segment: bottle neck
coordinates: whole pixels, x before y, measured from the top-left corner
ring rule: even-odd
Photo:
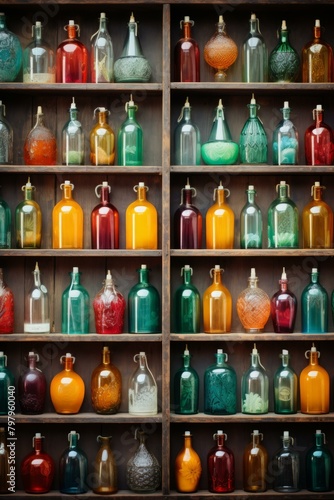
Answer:
[[[324,437],[323,433],[316,433],[315,436],[315,443],[317,447],[322,447],[324,444]]]
[[[146,201],[146,190],[145,186],[141,186],[137,188],[139,189],[138,190],[137,195],[139,201]]]
[[[258,105],[256,104],[248,104],[250,118],[256,118],[257,116]]]
[[[283,354],[282,357],[282,366],[287,367],[289,366],[289,355],[285,354]]]
[[[71,108],[69,112],[71,122],[72,121],[76,121],[78,117],[78,110],[73,108]]]
[[[65,361],[64,366],[65,371],[72,371],[73,367],[73,359],[70,357],[65,357]]]
[[[316,284],[318,283],[318,273],[312,273],[311,276],[311,283]]]
[[[289,120],[290,118],[290,109],[288,108],[283,108],[282,111],[283,119],[285,120]]]
[[[36,438],[35,436],[34,441],[34,449],[36,453],[36,454],[40,454],[42,451],[42,438]]]
[[[318,353],[316,352],[311,352],[310,355],[310,363],[308,364],[313,365],[318,365]]]
[[[42,27],[40,26],[35,26],[34,28],[35,42],[39,45],[40,45],[42,37]]]
[[[100,18],[100,22],[99,29],[100,32],[106,32],[107,30],[107,24],[106,19],[107,18],[104,17]]]
[[[40,288],[41,284],[40,273],[39,271],[35,271],[33,272],[34,276],[34,286]]]
[[[314,29],[314,43],[318,43],[318,42],[321,37],[321,27],[319,26],[315,26]]]
[[[69,185],[64,185],[63,188],[63,199],[69,200],[72,199],[72,187]]]
[[[28,365],[30,370],[35,370],[36,368],[36,357],[35,355],[33,356],[29,356],[28,361]]]
[[[287,186],[285,185],[279,185],[279,189],[278,198],[281,199],[286,199],[288,198],[287,193]]]
[[[76,38],[76,28],[77,30],[76,26],[72,25],[67,27],[68,38],[72,40]]]
[[[251,357],[251,363],[252,367],[258,367],[259,365],[259,358],[258,354],[253,354],[252,352]]]
[[[190,285],[191,283],[191,271],[189,270],[184,270],[183,272],[184,284],[186,285]]]
[[[225,443],[224,435],[222,434],[218,434],[216,438],[217,443],[217,447],[219,448],[223,448]]]
[[[190,23],[185,22],[184,24],[183,22],[183,38],[187,38],[187,39],[191,38],[191,27]]]
[[[144,354],[140,354],[139,359],[139,366],[141,370],[145,370],[147,365],[146,360],[146,355]]]
[[[222,366],[224,363],[224,357],[223,353],[217,353],[215,354],[216,358],[216,362],[217,366]]]
[[[257,288],[258,286],[257,287],[258,282],[258,278],[250,277],[248,279],[248,287],[251,288]]]
[[[6,27],[6,19],[4,14],[0,15],[0,27],[1,29],[5,29]]]
[[[77,447],[78,441],[78,435],[76,434],[71,434],[70,437],[69,444],[69,448],[71,448],[72,449]]]
[[[225,202],[225,196],[224,189],[217,189],[217,204],[219,205],[223,205]]]
[[[254,204],[255,202],[255,191],[249,190],[247,192],[247,199],[249,204]]]
[[[139,283],[146,284],[148,284],[148,269],[139,269]]]
[[[105,205],[109,203],[109,187],[102,187],[101,192],[101,203]]]
[[[281,43],[289,43],[289,41],[288,30],[281,30],[280,35],[280,39]]]
[[[184,436],[184,447],[189,449],[192,448],[192,443],[191,436]]]
[[[100,126],[102,126],[106,124],[107,120],[106,116],[106,112],[104,111],[100,111],[98,114],[98,122]]]
[[[213,283],[216,284],[220,284],[222,283],[221,270],[214,270],[213,275]]]
[[[32,200],[33,196],[32,198],[32,189],[28,188],[25,188],[25,200]]]
[[[314,201],[321,201],[322,199],[322,188],[317,186],[318,187],[314,187],[313,197]]]
[[[128,117],[128,119],[135,120],[136,116],[136,110],[135,106],[129,106],[127,111]]]
[[[192,204],[192,190],[190,189],[184,189],[182,193],[182,202],[184,205],[188,205],[188,206]]]
[[[183,364],[184,368],[189,368],[190,366],[190,355],[188,354],[183,354]]]
[[[278,282],[280,283],[280,288],[282,292],[286,292],[288,289],[288,281],[286,279],[282,279]]]
[[[102,363],[105,365],[109,365],[110,363],[110,351],[108,350],[103,350],[103,358]]]
[[[260,32],[259,25],[259,21],[256,17],[256,19],[251,19],[250,22],[250,32],[254,37],[254,35],[258,35]]]
[[[320,128],[322,126],[323,118],[323,111],[316,110],[315,113],[315,126],[316,128]]]

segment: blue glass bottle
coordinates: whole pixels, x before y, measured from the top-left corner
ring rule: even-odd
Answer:
[[[64,291],[62,295],[62,333],[75,334],[85,334],[89,333],[90,311],[90,298],[88,292],[80,283],[80,278],[81,274],[78,267],[73,267],[73,272],[69,273],[71,277],[71,283]]]
[[[174,380],[174,399],[175,413],[178,414],[187,414],[186,415],[198,413],[199,393],[199,378],[197,372],[190,365],[190,353],[187,346],[186,347],[183,354],[183,366],[175,373]]]
[[[204,413],[214,415],[228,415],[235,414],[237,410],[237,380],[235,371],[232,366],[227,365],[228,355],[221,349],[217,349],[216,358],[216,363],[210,366],[205,370],[204,379]]]
[[[326,441],[325,434],[320,431],[322,430],[316,430],[315,437],[315,444],[307,451],[306,458],[306,476],[307,490],[315,492],[322,492],[331,491],[333,488],[333,457],[331,452],[326,445]]]
[[[20,71],[22,64],[22,47],[19,38],[7,28],[6,21],[6,17],[4,13],[0,13],[0,38],[1,42],[0,47],[0,82],[10,82],[15,81]]]
[[[86,485],[88,463],[86,453],[78,447],[78,440],[80,439],[80,435],[76,431],[72,431],[68,434],[69,446],[61,456],[59,464],[59,489],[61,493],[70,494],[79,494],[86,493],[88,489]]]
[[[7,368],[7,356],[1,350],[0,355],[0,415],[8,415],[8,406],[10,395],[10,390],[14,395],[15,399],[15,381],[13,373]]]
[[[188,264],[181,268],[181,277],[183,274],[183,284],[178,287],[174,295],[174,309],[173,316],[175,325],[174,326],[176,333],[200,333],[200,322],[201,304],[199,291],[191,282],[191,278],[193,270]]]
[[[328,295],[326,290],[319,282],[319,274],[317,268],[312,268],[310,279],[310,283],[304,288],[301,297],[302,333],[328,333]]]

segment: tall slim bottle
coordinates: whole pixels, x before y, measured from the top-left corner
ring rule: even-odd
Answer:
[[[136,114],[138,110],[138,106],[134,103],[131,93],[130,99],[125,105],[125,109],[127,116],[120,128],[118,133],[117,150],[118,164],[122,166],[139,166],[143,165],[143,132],[141,127],[136,118]]]
[[[55,54],[52,48],[45,41],[42,36],[43,31],[41,21],[36,21],[35,25],[32,26],[32,40],[26,47],[23,52],[23,82],[31,84],[47,84],[56,82],[56,63]]]
[[[220,181],[220,185],[214,189],[213,199],[214,203],[208,210],[206,214],[206,249],[231,249],[234,245],[234,213],[231,207],[226,203],[225,198],[230,196],[230,192],[226,187],[225,189]]]
[[[20,470],[23,484],[23,488],[26,493],[37,494],[41,494],[49,492],[52,486],[55,470],[55,466],[53,458],[43,450],[43,441],[44,437],[40,433],[36,433],[32,440],[33,450],[22,459]]]
[[[213,436],[213,438],[216,442],[215,446],[208,452],[207,458],[208,480],[208,488],[211,493],[229,493],[234,491],[235,487],[235,461],[233,452],[224,444],[227,439],[227,435],[222,430],[218,430]]]
[[[203,328],[205,333],[227,333],[231,331],[232,315],[232,297],[230,291],[222,284],[222,274],[224,270],[219,265],[215,265],[215,268],[210,269],[210,276],[212,279],[212,283],[204,292],[202,301],[203,303]]]
[[[10,472],[9,465],[10,467],[9,460],[9,456],[5,431],[5,427],[0,427],[0,494],[9,494],[9,486],[8,479]]]
[[[114,54],[113,43],[107,27],[107,21],[106,14],[102,12],[99,19],[99,29],[91,38],[90,64],[91,74],[91,83],[108,83],[114,81]]]
[[[283,115],[283,119],[278,124],[273,133],[272,143],[273,155],[273,165],[298,165],[299,141],[298,131],[290,119],[290,114],[291,110],[288,101],[284,101],[284,105],[281,111]]]
[[[8,204],[5,200],[0,197],[0,249],[11,248],[11,238],[12,234],[11,229],[11,224],[12,218],[11,211]],[[1,131],[0,134],[1,136]]]
[[[105,165],[109,166],[114,164],[115,156],[115,135],[113,129],[109,124],[107,118],[110,113],[105,107],[99,107],[94,110],[93,119],[97,114],[98,118],[98,121],[91,130],[89,135],[90,153],[90,160],[92,165]]]
[[[65,182],[60,185],[60,189],[63,190],[63,198],[54,207],[52,213],[52,234],[53,248],[68,249],[79,249],[83,248],[83,211],[80,205],[72,198],[72,192],[74,189],[74,185],[69,180],[65,180]]]
[[[0,334],[9,334],[14,332],[14,307],[15,303],[14,299],[14,295],[11,289],[9,288],[4,280],[3,268],[0,268],[0,323]]]
[[[256,191],[253,185],[249,185],[246,191],[247,196],[247,200],[240,213],[240,248],[244,249],[249,248],[262,248],[262,227],[263,223],[261,210],[255,201]]]
[[[243,44],[242,55],[242,82],[268,82],[268,52],[266,44],[259,27],[259,20],[254,13],[252,13],[249,21],[250,25],[249,33]]]
[[[276,82],[294,82],[298,77],[300,69],[300,59],[298,53],[290,43],[289,38],[289,33],[286,21],[282,20],[279,36],[279,41],[276,46],[269,55],[269,73],[271,81]]]
[[[7,366],[7,357],[2,350],[0,353],[0,415],[8,415],[9,401],[12,407],[13,395],[15,396],[15,379],[13,374],[11,370]]]
[[[310,277],[310,283],[303,289],[301,297],[301,314],[302,324],[301,329],[302,333],[328,333],[328,309],[329,303],[327,291],[319,282],[319,274],[317,268],[313,268]]]
[[[134,362],[138,363],[138,366],[133,373],[130,379],[128,387],[128,410],[130,415],[145,416],[150,416],[157,415],[158,409],[158,388],[154,377],[148,365],[146,353],[142,351],[133,357]]]
[[[71,277],[71,283],[64,291],[62,295],[62,333],[73,334],[85,334],[89,333],[90,311],[90,300],[88,291],[81,285],[80,280],[81,274],[78,267],[73,267],[73,271],[69,273]]]
[[[126,249],[151,249],[153,250],[158,248],[158,215],[157,210],[153,204],[147,200],[146,194],[149,189],[144,182],[140,182],[132,188],[137,194],[137,199],[128,205],[125,216],[126,244]]]
[[[195,23],[191,20],[189,16],[184,16],[184,19],[180,21],[180,27],[182,31],[182,36],[178,41],[174,49],[174,81],[179,82],[200,82],[200,53],[198,43],[192,38],[191,31],[191,27],[193,27]]]
[[[29,351],[27,360],[28,362],[28,369],[21,373],[18,380],[18,393],[20,406],[22,414],[35,415],[44,413],[44,411],[46,396],[46,389],[47,385],[44,373],[36,366],[39,359],[39,355],[33,351]]]
[[[122,391],[122,377],[118,368],[111,363],[109,347],[104,346],[102,352],[102,361],[93,371],[91,377],[91,401],[94,411],[99,414],[116,414],[120,408]]]
[[[27,165],[48,165],[52,166],[57,164],[57,145],[56,138],[52,131],[47,127],[45,126],[43,117],[44,115],[41,105],[37,107],[36,121],[35,125],[30,131],[25,139],[23,152],[24,162]]]
[[[297,310],[297,301],[296,297],[289,289],[287,276],[284,266],[283,268],[281,278],[279,281],[280,288],[271,298],[271,317],[275,333],[293,333]]]
[[[40,248],[41,244],[42,220],[42,213],[39,205],[33,198],[33,193],[36,187],[32,185],[29,177],[27,182],[21,189],[24,193],[24,200],[18,204],[15,210],[16,248]]]
[[[243,487],[244,491],[258,493],[267,491],[267,484],[268,454],[265,448],[261,443],[263,439],[263,434],[256,430],[255,429],[251,435],[253,440],[245,447],[243,455]]]
[[[324,83],[332,81],[333,57],[333,50],[329,43],[322,39],[322,32],[319,18],[318,20],[316,18],[313,30],[313,39],[304,46],[302,50],[302,81],[310,83]]]
[[[174,401],[175,413],[187,415],[199,413],[199,378],[195,369],[191,367],[191,361],[190,363],[191,356],[187,346],[186,347],[183,353],[183,366],[174,374]]]
[[[181,270],[181,276],[183,276],[183,284],[179,286],[175,292],[173,301],[174,307],[172,316],[174,319],[174,328],[176,333],[200,333],[201,304],[199,291],[192,283],[192,278],[193,270],[187,263]]]
[[[241,131],[239,147],[240,153],[240,162],[244,164],[258,164],[267,163],[268,159],[268,142],[266,133],[262,122],[257,115],[258,110],[260,107],[257,103],[253,93],[250,103],[246,106],[249,108],[249,117],[246,121]]]
[[[197,193],[195,188],[191,187],[189,183],[189,179],[187,179],[187,183],[181,191],[181,202],[174,214],[174,247],[177,249],[197,249],[202,247],[202,216],[199,210],[192,202]]]
[[[4,105],[0,99],[0,164],[13,164],[13,129],[11,125],[6,118],[6,109]]]
[[[160,331],[161,325],[160,297],[158,291],[149,281],[149,270],[146,265],[142,264],[138,270],[138,283],[131,288],[128,295],[128,323],[129,333],[156,333]]]
[[[192,445],[192,434],[188,430],[183,433],[184,439],[184,444],[176,457],[174,466],[175,470],[175,474],[176,490],[181,493],[192,493],[197,492],[202,471],[202,466],[200,457],[194,449]]]
[[[249,414],[263,414],[268,413],[269,403],[269,379],[265,369],[261,363],[259,354],[255,343],[251,355],[251,362],[249,367],[242,376],[241,385],[241,405],[242,413]]]
[[[314,122],[306,129],[304,136],[305,161],[306,165],[333,165],[334,157],[334,137],[332,128],[324,122],[324,110],[321,104],[317,104],[315,109],[313,109],[313,118]]]
[[[329,413],[330,403],[330,378],[326,369],[319,364],[320,353],[313,344],[310,350],[306,351],[305,354],[306,359],[309,359],[309,363],[301,372],[299,377],[300,393],[300,409],[302,413],[317,415]]]
[[[77,109],[74,97],[73,96],[69,112],[69,120],[65,124],[62,131],[62,163],[65,165],[84,165],[84,136],[81,123],[78,119],[78,109]]]
[[[236,413],[237,409],[237,378],[236,373],[233,367],[227,364],[228,356],[222,349],[218,349],[215,355],[216,359],[216,363],[206,368],[204,375],[204,413],[214,415],[231,415]]]
[[[297,397],[298,385],[298,378],[295,372],[289,363],[289,350],[283,349],[280,355],[281,360],[281,366],[276,371],[274,375],[274,411],[278,414],[292,414],[297,413],[298,405]]]
[[[103,181],[102,184],[95,186],[95,192],[96,196],[101,199],[101,202],[95,206],[91,213],[91,244],[93,249],[119,249],[119,213],[116,207],[110,202],[109,197],[111,190],[111,188],[107,181]]]
[[[105,495],[116,493],[118,490],[118,474],[116,460],[110,445],[111,436],[103,436],[99,435],[97,438],[97,442],[101,444],[94,461],[94,469],[96,476],[95,483],[92,489],[93,493]]]
[[[268,209],[268,248],[298,248],[299,238],[299,217],[297,205],[295,203],[290,197],[290,186],[284,181],[280,181],[280,183],[276,185],[277,198],[271,203]]]
[[[301,465],[301,460],[300,453],[294,446],[294,439],[289,435],[289,431],[284,431],[282,438],[282,447],[274,456],[272,460],[272,467],[275,472],[274,476],[273,487],[274,491],[285,493],[291,493],[298,492],[301,488],[301,473],[300,469]]]
[[[323,192],[326,186],[321,186],[319,181],[316,181],[311,188],[311,195],[313,198],[304,208],[302,214],[303,247],[304,248],[332,248],[333,244],[333,213],[332,209],[323,199]]]
[[[34,282],[28,294],[25,295],[24,306],[24,333],[50,333],[49,298],[47,288],[41,282],[41,274],[37,261],[33,273],[33,278]]]
[[[174,130],[174,161],[175,165],[200,165],[201,161],[201,151],[200,132],[198,127],[191,118],[191,107],[187,96],[184,106],[183,106],[181,110],[180,116],[178,117],[177,124]]]
[[[333,488],[333,457],[331,452],[326,443],[326,438],[324,433],[317,429],[314,435],[314,445],[307,451],[306,458],[306,482],[308,490],[314,492],[322,492],[331,491]]]
[[[78,39],[80,36],[80,26],[74,23],[74,20],[69,20],[69,24],[64,27],[64,30],[67,31],[67,38],[59,44],[56,53],[56,79],[57,83],[88,83],[89,61],[89,56],[86,46]]]
[[[88,462],[86,454],[78,445],[78,440],[80,439],[80,435],[76,431],[72,430],[68,435],[69,446],[61,455],[59,463],[59,489],[61,493],[68,494],[74,494],[76,495],[86,493],[88,489],[87,482],[88,466]]]

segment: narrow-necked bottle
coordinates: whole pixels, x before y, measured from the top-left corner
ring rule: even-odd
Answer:
[[[262,332],[270,316],[270,299],[266,292],[258,286],[258,279],[255,268],[251,268],[251,272],[248,281],[248,285],[238,296],[236,306],[238,316],[246,332],[251,333],[255,333]]]
[[[183,366],[174,374],[174,403],[175,413],[189,415],[198,413],[199,409],[199,379],[197,371],[191,367],[191,356],[187,346],[187,344],[183,354]]]
[[[33,284],[29,292],[25,295],[24,304],[24,333],[50,333],[49,297],[47,289],[44,284],[41,283],[41,274],[37,261],[33,273]]]
[[[306,129],[304,136],[305,161],[306,165],[333,165],[334,157],[334,136],[332,128],[324,122],[324,110],[321,104],[317,104],[315,109],[313,109],[313,118],[314,122]]]
[[[5,431],[5,427],[0,427],[0,494],[9,493],[9,486],[8,479],[10,474],[9,463],[9,456]]]
[[[181,270],[181,276],[183,276],[183,284],[180,285],[175,292],[174,297],[174,310],[172,315],[174,319],[174,328],[176,333],[200,333],[201,304],[199,291],[192,283],[192,278],[193,270],[187,263]]]
[[[43,111],[41,106],[37,106],[36,123],[27,136],[24,143],[24,148],[23,155],[25,165],[56,165],[57,161],[57,145],[55,136],[49,128],[45,126],[43,116],[44,116]]]
[[[69,20],[69,24],[64,26],[64,29],[67,33],[67,38],[59,44],[56,53],[56,77],[57,83],[87,83],[88,79],[88,72],[89,68],[88,53],[87,49],[83,43],[78,39],[80,36],[80,26],[73,21],[75,20]]]
[[[245,447],[243,455],[243,489],[247,492],[252,492],[259,493],[267,491],[268,463],[268,454],[266,448],[260,443],[263,439],[263,434],[256,430],[251,433],[252,438],[251,442]]]
[[[269,73],[271,81],[276,82],[294,82],[298,77],[300,69],[300,59],[298,53],[290,43],[289,38],[289,33],[286,21],[282,19],[281,27],[279,33],[279,41],[276,46],[269,55]]]
[[[96,333],[101,334],[118,334],[123,333],[125,309],[126,307],[126,302],[122,294],[117,290],[112,276],[110,270],[108,270],[102,289],[96,294],[93,301],[93,305],[95,321]]]
[[[201,153],[200,132],[198,127],[192,119],[191,112],[192,109],[190,105],[188,97],[187,97],[184,105],[181,110],[180,116],[178,117],[177,124],[174,130],[174,161],[175,165],[200,165],[201,161]]]
[[[7,357],[2,350],[0,352],[0,415],[8,415],[8,408],[9,402],[13,403],[13,393],[15,396],[15,379],[13,374],[11,370],[7,366]]]
[[[273,477],[274,475],[273,488],[274,490],[282,493],[292,493],[300,491],[301,487],[300,469],[301,465],[301,460],[300,453],[294,446],[294,439],[289,435],[289,431],[284,431],[282,438],[282,446],[273,457],[272,462],[272,468],[274,472]]]
[[[242,53],[242,82],[268,82],[268,52],[266,44],[259,27],[259,20],[254,13],[252,13],[249,22],[250,24],[249,33],[243,44]]]
[[[180,28],[182,31],[182,37],[177,42],[174,49],[174,81],[179,82],[200,82],[200,54],[199,47],[195,39],[192,37],[191,30],[195,23],[191,20],[189,16],[184,16],[184,19],[180,21]]]
[[[62,131],[62,163],[65,165],[80,165],[84,164],[84,136],[81,123],[78,119],[78,109],[77,109],[74,97],[73,96],[69,112],[69,120],[65,124]]]
[[[62,295],[62,333],[73,334],[85,334],[89,333],[90,311],[90,300],[88,291],[81,285],[80,280],[81,273],[78,267],[73,267],[73,271],[69,273],[71,280],[70,284],[64,291]]]
[[[278,414],[292,414],[297,413],[298,405],[297,397],[298,387],[298,378],[295,372],[289,363],[290,356],[288,350],[282,348],[282,353],[280,354],[281,362],[281,366],[276,371],[274,375],[274,411]]]
[[[201,477],[202,469],[201,459],[195,450],[192,445],[192,434],[188,430],[183,433],[184,438],[184,442],[183,446],[176,456],[174,465],[175,473],[176,490],[181,493],[193,493],[198,490],[199,482]]]
[[[213,436],[213,438],[216,442],[215,446],[210,450],[207,456],[208,482],[208,488],[211,493],[229,493],[234,491],[235,487],[235,467],[234,454],[225,444],[228,436],[222,430],[218,430]]]
[[[310,350],[306,351],[305,354],[306,359],[309,359],[309,363],[301,372],[299,377],[300,391],[300,409],[302,413],[316,415],[329,413],[330,397],[330,378],[326,369],[319,364],[320,353],[313,344]]]
[[[153,493],[159,488],[161,481],[161,468],[157,459],[148,449],[145,443],[147,436],[138,426],[134,433],[134,437],[138,442],[138,447],[134,454],[130,458],[126,466],[126,477],[128,488],[132,491],[143,494],[146,493]]]
[[[91,401],[94,411],[99,414],[113,414],[117,413],[121,405],[122,385],[122,377],[118,368],[110,362],[110,351],[108,347],[104,345],[102,352],[102,362],[93,370],[91,378]]]
[[[234,64],[238,56],[238,46],[234,41],[227,33],[226,28],[226,24],[224,20],[223,15],[219,15],[215,33],[211,37],[205,44],[203,53],[205,62],[215,70],[214,81],[219,82],[225,82],[227,75],[227,71],[230,66]]]
[[[325,288],[319,283],[319,273],[317,268],[312,268],[310,279],[310,283],[303,289],[301,297],[301,316],[302,322],[301,329],[302,333],[328,333],[328,309],[329,305],[328,294]]]
[[[102,12],[99,19],[99,28],[97,32],[91,36],[91,41],[90,61],[91,71],[91,83],[109,83],[114,81],[114,54],[113,43],[107,27],[107,20],[106,14]]]
[[[304,46],[302,50],[302,81],[310,83],[324,83],[332,81],[333,55],[332,47],[322,37],[322,31],[319,19],[316,19],[313,29],[313,39]]]
[[[9,288],[4,280],[3,268],[0,268],[0,309],[1,313],[0,318],[0,334],[9,334],[13,333],[14,329],[14,295],[11,289]]]
[[[83,210],[79,204],[73,199],[72,194],[74,186],[69,180],[65,180],[65,182],[60,185],[60,188],[63,192],[63,198],[54,206],[52,214],[52,237],[53,248],[68,249],[79,249],[83,248]]]
[[[219,265],[215,265],[215,267],[210,270],[210,276],[212,279],[212,283],[204,292],[202,302],[203,300],[203,328],[205,333],[227,333],[231,331],[232,315],[232,297],[230,291],[223,285],[222,278],[222,274],[224,271]]]
[[[218,349],[215,355],[216,359],[216,363],[210,366],[205,370],[204,377],[204,413],[214,415],[231,415],[236,413],[237,409],[237,380],[236,373],[233,367],[227,364],[228,356],[222,349]]]
[[[75,431],[71,431],[68,435],[69,447],[61,454],[59,465],[59,489],[61,493],[68,494],[79,494],[86,493],[88,489],[86,481],[87,481],[88,467],[88,462],[86,454],[78,445],[78,442],[81,436]]]
[[[323,192],[326,186],[321,186],[320,181],[315,181],[311,188],[311,198],[313,195],[313,199],[304,207],[302,214],[303,247],[304,248],[332,248],[333,244],[333,213],[332,209],[323,199]]]
[[[262,213],[260,208],[255,201],[256,191],[253,185],[249,185],[246,191],[247,196],[247,200],[240,213],[240,248],[244,249],[251,248],[262,248],[262,237],[263,227]]]
[[[250,103],[246,106],[249,108],[249,117],[246,121],[241,131],[239,144],[240,154],[240,162],[244,164],[259,164],[268,162],[268,142],[266,133],[262,122],[257,115],[258,111],[261,107],[257,103],[253,93]]]
[[[8,204],[4,199],[0,197],[0,248],[2,249],[7,248],[11,248],[11,235],[12,237],[11,226],[12,218],[11,211]],[[0,134],[1,136],[1,131]]]
[[[6,109],[4,105],[0,99],[0,164],[13,164],[13,128],[9,122],[6,118]]]
[[[91,130],[89,138],[90,144],[90,160],[92,165],[113,165],[115,158],[115,135],[113,129],[108,123],[108,115],[111,113],[104,107],[99,107],[94,110],[93,119],[97,114],[98,118],[98,121]]]
[[[125,216],[126,244],[126,249],[149,249],[153,250],[158,248],[158,215],[156,207],[152,203],[148,201],[146,193],[148,192],[149,188],[144,182],[140,182],[132,188],[136,194],[137,192],[137,199],[128,205]]]
[[[279,281],[280,288],[271,298],[271,317],[275,334],[276,333],[293,333],[297,310],[297,300],[295,295],[288,289],[288,279],[284,266],[283,268],[281,278]]]
[[[333,457],[331,452],[326,443],[326,438],[324,433],[320,430],[316,430],[314,437],[314,445],[306,452],[306,483],[308,491],[317,492],[322,492],[331,491],[333,488]]]
[[[0,49],[0,82],[10,82],[15,81],[20,71],[22,64],[22,49],[20,41],[17,35],[10,31],[7,27],[5,14],[1,11],[0,16],[0,37],[2,42]]]
[[[36,21],[35,25],[32,26],[32,41],[26,47],[23,52],[23,82],[28,83],[47,84],[56,82],[56,60],[54,51],[45,41],[42,36],[42,25],[40,21]]]
[[[283,119],[278,124],[273,133],[272,145],[273,151],[273,165],[298,165],[299,143],[298,131],[290,119],[290,115],[291,109],[288,101],[284,101],[284,105],[281,109]]]
[[[249,414],[263,414],[268,413],[269,401],[269,379],[265,369],[261,363],[259,354],[255,343],[251,353],[251,362],[249,367],[242,376],[241,387],[241,405],[242,413]]]
[[[93,493],[105,495],[116,493],[118,490],[118,472],[116,460],[110,445],[111,436],[102,436],[97,436],[97,441],[100,445],[93,464],[93,468],[95,473],[94,481],[94,485],[92,489]]]
[[[206,214],[206,249],[231,249],[234,245],[234,213],[231,207],[226,202],[226,198],[230,197],[230,190],[224,187],[220,181],[220,185],[214,189],[213,199],[214,203],[208,210]]]
[[[55,466],[53,458],[43,450],[43,441],[44,437],[39,433],[35,433],[32,442],[33,450],[22,459],[20,470],[23,484],[23,488],[26,493],[37,494],[41,494],[49,492],[52,486],[55,470]]]
[[[127,116],[120,128],[118,133],[117,152],[118,164],[122,166],[139,166],[143,165],[143,132],[141,127],[136,118],[136,114],[138,110],[138,106],[134,102],[130,94],[130,100],[125,105],[125,109]]]
[[[128,327],[130,333],[158,333],[161,328],[160,296],[158,291],[149,281],[149,270],[146,265],[142,264],[138,270],[138,283],[131,288],[128,295]]]
[[[44,373],[37,367],[37,363],[39,360],[39,355],[33,351],[30,351],[27,359],[29,368],[24,370],[19,377],[18,382],[18,393],[20,406],[22,414],[29,414],[31,415],[42,414],[44,411],[46,396],[46,379]]]
[[[91,215],[91,244],[93,249],[119,249],[119,213],[117,209],[110,201],[109,197],[111,190],[111,188],[107,181],[104,181],[95,187],[95,193],[97,197],[101,199],[100,203],[93,208]]]
[[[72,353],[66,353],[66,355],[60,357],[60,363],[64,365],[64,368],[53,377],[50,384],[50,392],[51,400],[56,412],[60,414],[76,414],[79,412],[83,402],[85,393],[85,385],[81,376],[75,372],[73,366],[75,362],[75,357],[70,354]]]
[[[42,222],[42,213],[39,205],[33,198],[33,193],[36,187],[32,185],[30,181],[30,177],[28,177],[28,181],[21,189],[24,194],[24,200],[18,204],[15,210],[16,248],[40,248],[41,244]]]
[[[270,205],[268,209],[268,248],[298,248],[299,236],[299,217],[297,205],[295,203],[290,197],[290,186],[284,181],[280,181],[280,183],[276,185],[277,196]]]
[[[145,352],[141,352],[133,357],[134,362],[138,363],[138,366],[135,370],[130,379],[128,387],[128,410],[130,415],[147,416],[157,415],[158,411],[158,391],[155,379],[148,365],[146,354]]]
[[[193,199],[197,194],[196,189],[190,186],[188,178],[187,183],[181,191],[181,202],[174,214],[174,247],[178,249],[197,249],[202,247],[202,216],[199,210],[193,203]]]

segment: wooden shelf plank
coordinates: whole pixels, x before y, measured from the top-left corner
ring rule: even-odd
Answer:
[[[83,413],[79,413],[70,415],[51,413],[45,413],[38,415],[25,415],[18,413],[15,416],[15,420],[16,424],[21,424],[38,423],[42,424],[49,423],[63,424],[70,423],[96,423],[100,424],[105,423],[111,424],[112,423],[135,423],[139,424],[143,422],[160,423],[162,422],[162,417],[161,413],[154,416],[137,416],[126,413],[117,413],[113,415],[103,415],[91,412]],[[7,422],[7,416],[0,416],[0,422]]]
[[[235,424],[250,423],[269,423],[273,422],[308,423],[313,423],[334,422],[334,413],[330,413],[321,415],[308,415],[300,413],[281,415],[270,412],[266,414],[252,415],[240,413],[232,415],[209,415],[202,413],[191,415],[178,415],[174,413],[171,413],[170,418],[171,423],[182,423],[184,424],[201,423],[205,424],[210,423],[231,423]]]
[[[98,334],[94,333],[88,334],[64,334],[60,333],[40,334],[34,334],[15,333],[11,334],[4,334],[0,335],[0,342],[13,342],[17,341],[22,342],[78,342],[99,342],[103,343],[108,342],[161,342],[162,338],[162,334],[133,334],[129,333],[115,334]]]

